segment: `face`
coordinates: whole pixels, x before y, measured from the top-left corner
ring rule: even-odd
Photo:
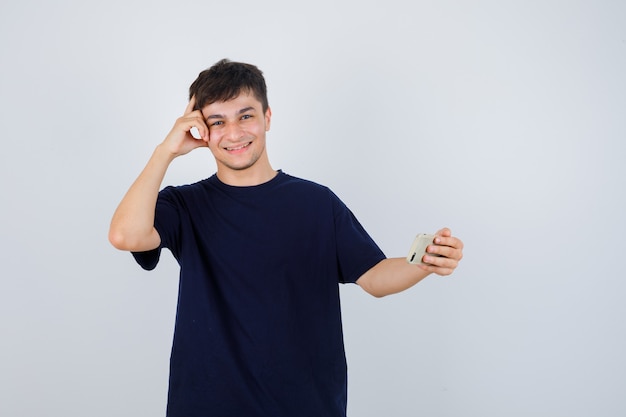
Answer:
[[[215,157],[218,167],[218,172],[252,170],[257,169],[261,170],[269,167],[266,151],[266,134],[270,126],[271,112],[270,108],[263,114],[262,105],[252,94],[243,93],[231,101],[211,103],[201,110],[210,133],[209,147]]]

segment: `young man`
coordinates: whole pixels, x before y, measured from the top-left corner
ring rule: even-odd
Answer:
[[[243,416],[247,417],[346,416],[346,365],[341,324],[338,283],[356,283],[369,293],[378,297],[405,290],[432,273],[447,275],[453,272],[462,257],[463,243],[443,228],[423,259],[429,265],[411,265],[403,258],[386,258],[349,210],[328,188],[272,169],[266,151],[266,132],[270,129],[271,115],[263,73],[253,65],[223,60],[201,73],[190,87],[190,103],[120,203],[112,219],[109,238],[114,247],[131,252],[143,269],[155,268],[162,248],[168,248],[180,264],[179,296],[171,358],[167,416],[172,417]],[[173,159],[200,147],[208,147],[217,162],[217,174],[194,184],[160,189],[166,170]],[[196,129],[200,140],[191,134]]]

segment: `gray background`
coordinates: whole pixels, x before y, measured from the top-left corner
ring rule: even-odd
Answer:
[[[378,300],[352,285],[341,287],[350,378],[349,411],[350,416],[626,416],[626,350],[623,255],[625,235],[626,41],[626,5],[619,1],[437,1],[193,2],[29,0],[3,3],[0,9],[0,98],[2,214],[0,221],[0,416],[163,416],[177,290],[177,266],[168,252],[155,272],[142,272],[129,255],[112,249],[107,240],[108,224],[117,203],[185,107],[187,88],[200,71],[223,57],[255,63],[266,73],[274,116],[268,146],[273,167],[329,185],[347,203],[388,256],[405,256],[415,234],[448,226],[466,243],[465,258],[453,278],[431,277],[405,293]],[[216,168],[209,152],[205,148],[173,162],[166,184],[188,183],[211,175]]]

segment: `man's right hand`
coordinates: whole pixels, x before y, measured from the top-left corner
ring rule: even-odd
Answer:
[[[195,96],[193,96],[189,102],[183,115],[177,119],[175,124],[161,145],[165,149],[174,157],[180,156],[186,154],[194,149],[201,147],[208,147],[209,137],[209,130],[205,123],[203,116],[200,110],[194,110],[195,104]],[[190,132],[195,126],[202,139],[195,139]]]
[[[109,239],[113,246],[121,250],[138,252],[150,250],[158,247],[161,241],[160,236],[154,225],[154,219],[156,203],[160,187],[170,162],[176,157],[187,153],[194,149],[201,147],[208,147],[209,131],[199,110],[194,110],[195,102],[195,97],[191,98],[183,116],[178,119],[170,132],[162,143],[158,145],[144,169],[123,198],[113,216],[109,232]],[[198,129],[201,139],[195,139],[189,131],[194,127]]]

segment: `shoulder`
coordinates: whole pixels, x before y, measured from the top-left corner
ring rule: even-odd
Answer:
[[[162,194],[169,194],[173,195],[180,194],[178,195],[188,194],[192,194],[201,191],[205,191],[206,189],[211,187],[211,181],[212,177],[205,179],[201,180],[194,183],[179,185],[169,185],[164,187],[160,192]]]
[[[208,178],[191,184],[177,185],[169,185],[160,190],[158,197],[159,202],[168,202],[175,205],[186,204],[183,202],[200,198],[205,195],[210,188],[210,182]]]
[[[292,175],[281,173],[283,177],[283,184],[287,193],[296,198],[302,204],[314,206],[320,208],[326,207],[334,212],[339,212],[347,208],[340,198],[327,186],[310,180],[292,176]]]
[[[333,194],[329,187],[307,179],[305,179],[288,174],[284,173],[281,171],[279,175],[283,178],[281,182],[283,185],[306,191],[324,194]]]

